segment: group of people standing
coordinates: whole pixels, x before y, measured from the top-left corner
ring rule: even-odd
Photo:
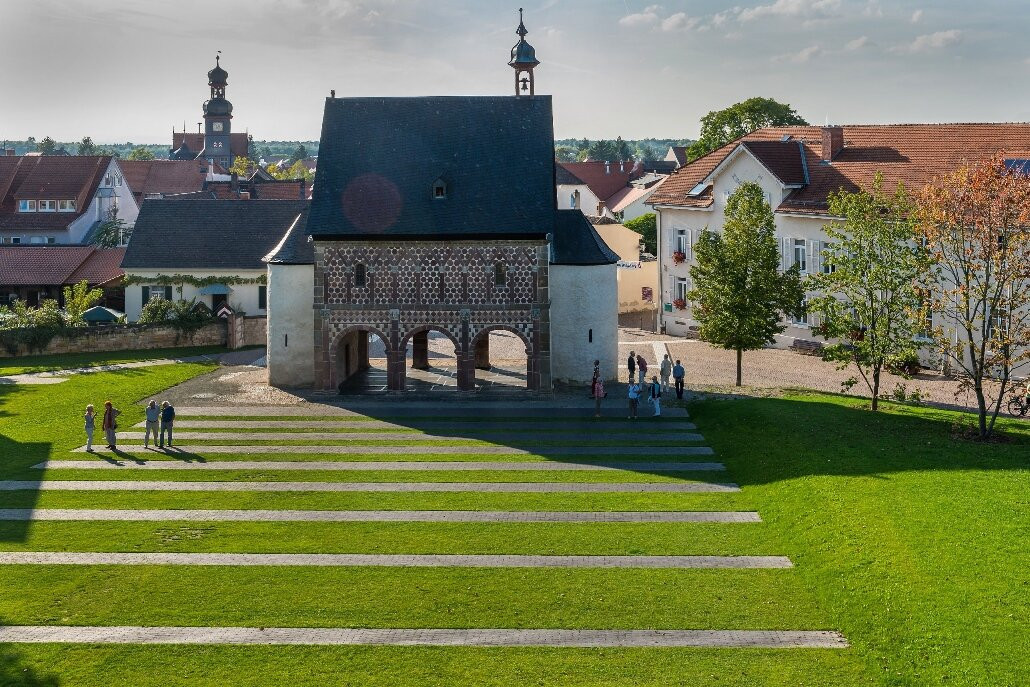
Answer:
[[[669,354],[665,354],[659,368],[660,380],[658,375],[652,375],[650,384],[645,385],[648,368],[647,361],[643,356],[631,351],[626,364],[629,372],[628,389],[629,419],[636,419],[641,398],[644,394],[654,409],[654,417],[661,417],[661,398],[663,392],[668,392],[671,378],[673,382],[677,399],[683,399],[685,371],[680,360],[673,362]],[[595,402],[595,417],[600,417],[601,400],[607,396],[601,376],[599,360],[595,360],[591,388],[591,396]]]
[[[167,436],[167,446],[172,447],[172,431],[175,415],[175,409],[169,402],[163,401],[159,408],[155,400],[150,400],[145,408],[146,426],[144,441],[144,448],[148,448],[151,435],[158,448],[163,448]],[[101,422],[101,428],[107,443],[106,448],[112,450],[116,448],[117,417],[122,413],[109,400],[104,402],[104,413]],[[96,415],[93,404],[86,405],[84,420],[84,428],[87,438],[86,451],[91,453],[96,421]]]

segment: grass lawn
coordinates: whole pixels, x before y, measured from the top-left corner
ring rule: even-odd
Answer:
[[[92,367],[120,363],[204,355],[216,355],[228,352],[226,346],[195,346],[189,347],[74,353],[46,355],[22,356],[7,358],[0,358],[0,375],[8,375],[39,372],[84,367]]]
[[[763,523],[426,523],[0,522],[0,550],[103,551],[788,555],[796,567],[778,570],[684,570],[102,566],[0,566],[0,620],[2,624],[580,628],[837,629],[853,644],[846,650],[526,649],[439,647],[308,647],[0,645],[0,685],[401,685],[839,685],[1021,685],[1030,682],[1030,546],[1030,423],[1004,421],[1009,442],[984,445],[949,438],[953,412],[888,404],[878,415],[863,409],[861,399],[799,393],[783,398],[704,401],[691,406],[691,416],[716,456],[728,468],[725,473],[567,472],[402,472],[54,470],[46,479],[198,481],[711,481],[740,483],[740,493],[485,493],[33,491],[0,492],[4,508],[470,509],[475,510],[758,510]],[[31,466],[47,459],[89,458],[69,451],[82,444],[81,408],[110,396],[123,411],[122,430],[143,418],[136,401],[211,367],[186,364],[91,374],[52,387],[0,386],[0,479],[38,479]],[[650,460],[670,460],[667,448],[644,448]],[[464,445],[478,445],[474,427]],[[441,459],[438,454],[391,459]],[[551,459],[583,462],[578,455]]]

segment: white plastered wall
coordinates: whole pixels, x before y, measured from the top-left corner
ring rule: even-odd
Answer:
[[[188,270],[170,269],[152,270],[130,269],[127,274],[139,277],[145,281],[127,286],[125,290],[125,304],[127,321],[134,322],[138,320],[143,306],[142,295],[143,286],[148,285],[146,278],[151,277],[155,278],[162,274],[167,276],[182,274],[199,278],[214,277],[237,277],[245,279],[256,279],[265,274],[265,270]],[[265,309],[259,308],[259,284],[236,284],[230,285],[231,291],[227,298],[229,304],[238,311],[242,311],[249,316],[261,316],[266,314]],[[212,305],[212,296],[199,294],[201,287],[184,284],[181,293],[178,285],[172,285],[172,300],[188,300],[192,299]]]
[[[592,376],[594,359],[601,361],[601,373],[605,380],[617,379],[618,339],[618,285],[615,265],[584,266],[552,265],[549,269],[551,354],[551,368],[553,380],[561,382],[589,383]]]
[[[295,387],[312,386],[314,382],[313,294],[314,284],[314,265],[292,265],[270,264],[268,268],[267,355],[268,382],[274,386]]]

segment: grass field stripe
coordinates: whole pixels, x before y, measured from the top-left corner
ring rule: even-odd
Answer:
[[[56,460],[37,464],[34,468],[50,470],[66,469],[167,470],[281,470],[362,471],[615,471],[668,472],[703,471],[724,471],[723,463],[703,462],[644,462],[569,463],[549,461],[520,462],[516,461],[328,461],[223,461],[205,462],[170,460],[108,462],[99,460]]]
[[[211,510],[145,509],[120,510],[79,509],[0,509],[0,520],[27,521],[158,521],[291,522],[427,522],[517,523],[748,523],[761,521],[757,512],[741,511],[650,511],[610,512],[518,511],[412,510]]]
[[[643,482],[615,483],[509,482],[398,482],[388,483],[366,482],[321,482],[173,481],[119,480],[99,481],[59,480],[27,481],[0,481],[0,491],[168,491],[201,492],[464,492],[487,493],[725,493],[741,491],[735,483],[681,482],[649,483]]]
[[[488,424],[442,420],[413,421],[408,423],[373,420],[364,421],[340,420],[283,420],[279,419],[259,420],[201,420],[177,419],[174,424],[176,431],[180,429],[284,429],[289,428],[310,429],[409,430],[425,430],[478,433],[486,434],[497,431]],[[640,430],[638,425],[627,423],[625,418],[612,418],[573,420],[564,423],[527,421],[515,423],[504,423],[508,427],[516,426],[520,431],[561,430],[567,432],[571,429],[612,432],[628,437],[636,437]],[[688,431],[697,429],[694,423],[672,418],[664,418],[659,422],[648,423],[647,432],[657,434],[670,431]],[[145,422],[140,422],[132,427],[145,428]]]
[[[538,434],[530,437],[525,433],[485,433],[472,435],[450,434],[437,434],[412,432],[285,432],[176,431],[174,435],[176,441],[195,439],[226,440],[238,441],[243,440],[287,441],[296,440],[337,440],[360,441],[378,440],[389,441],[469,441],[494,442],[507,441],[519,443],[522,447],[539,444],[543,445],[558,441],[571,441],[612,442],[622,445],[633,444],[640,439],[639,435],[621,434],[611,434],[603,432]],[[646,435],[648,440],[696,442],[705,440],[700,433],[677,432]],[[146,435],[145,431],[120,432],[117,438],[121,441],[130,439],[139,445]]]
[[[792,568],[792,562],[785,556],[692,556],[658,555],[654,556],[473,554],[356,554],[334,553],[193,553],[155,552],[140,553],[48,552],[19,551],[15,552],[0,552],[0,565],[152,565],[197,566],[386,567],[533,568],[631,568],[654,569],[769,569]]]
[[[220,645],[381,645],[408,646],[495,647],[618,648],[681,648],[840,649],[850,646],[842,634],[831,631],[748,630],[657,630],[481,629],[419,629],[192,627],[0,626],[0,643],[153,644]]]
[[[536,449],[516,448],[505,446],[366,446],[344,445],[186,445],[176,444],[173,449],[164,450],[171,457],[181,454],[221,453],[241,455],[279,453],[308,454],[393,455],[426,454],[479,454],[502,455],[536,455],[540,450],[554,456],[605,455],[619,456],[644,454],[650,455],[657,451],[667,454],[684,455],[713,455],[711,447],[695,446],[663,447],[635,447],[630,445],[590,447],[580,446],[559,446]],[[101,455],[112,454],[105,446],[94,446],[94,452]],[[144,450],[142,446],[123,444],[122,449]],[[85,453],[85,445],[75,450]],[[241,441],[246,441],[246,437],[241,435]]]

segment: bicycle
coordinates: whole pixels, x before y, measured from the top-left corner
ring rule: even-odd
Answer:
[[[1014,392],[1008,402],[1007,409],[1010,415],[1021,417],[1025,416],[1030,410],[1030,395],[1025,391],[1023,392]]]

